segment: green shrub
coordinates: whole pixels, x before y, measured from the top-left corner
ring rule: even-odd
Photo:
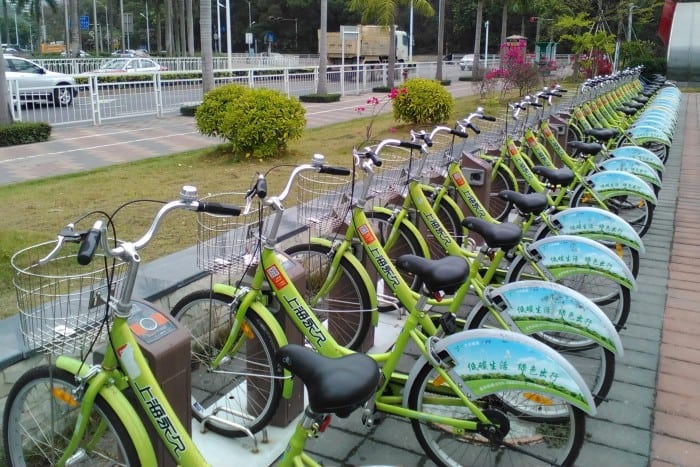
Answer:
[[[393,115],[396,120],[412,124],[427,124],[444,123],[450,117],[454,104],[451,94],[438,81],[421,78],[413,78],[408,80],[402,85],[393,102]]]
[[[8,125],[0,125],[0,146],[10,146],[24,144],[28,144],[47,141],[51,133],[51,127],[48,123],[42,122],[16,122]]]
[[[297,139],[301,136],[306,125],[305,110],[297,99],[289,98],[274,90],[264,89],[251,89],[238,85],[225,85],[207,93],[194,115],[199,132],[209,136],[215,136],[228,140],[232,145],[235,153],[246,156],[271,157],[278,155],[286,146],[287,141]]]
[[[341,99],[341,94],[337,94],[312,94],[302,95],[298,97],[301,102],[314,103],[320,103],[337,102]]]
[[[391,92],[391,88],[387,86],[377,86],[372,88],[372,92],[379,93],[387,93]]]

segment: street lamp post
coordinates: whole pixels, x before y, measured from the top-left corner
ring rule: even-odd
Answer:
[[[252,34],[252,24],[253,26],[251,11],[251,0],[248,0],[248,32]],[[252,39],[248,44],[248,54],[251,55],[251,54],[253,42]]]
[[[633,9],[637,7],[636,5],[632,4],[629,5],[628,24],[626,37],[626,41],[629,42],[631,41],[632,31],[632,21],[633,17],[632,12],[633,14]]]
[[[150,26],[149,19],[148,4],[146,1],[146,12],[144,16],[144,14],[139,12],[139,15],[145,18],[146,20],[147,45],[148,52],[149,54],[151,53],[150,40]]]
[[[485,28],[485,32],[484,53],[484,69],[487,70],[488,68],[488,48],[489,26],[489,22],[487,19],[484,24]]]
[[[227,62],[228,70],[232,70],[232,62],[231,39],[231,17],[230,4],[230,0],[226,0],[225,4],[226,8],[226,31],[227,35],[226,39],[227,45]]]

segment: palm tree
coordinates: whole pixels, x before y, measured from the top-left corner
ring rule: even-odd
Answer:
[[[394,88],[394,74],[396,62],[396,50],[395,37],[397,12],[399,5],[409,4],[408,0],[351,0],[349,4],[350,11],[357,11],[362,13],[362,22],[366,24],[374,22],[385,27],[389,27],[391,40],[390,44],[388,62],[388,76],[387,83],[390,88]],[[428,17],[433,16],[435,12],[428,0],[413,0],[414,11]]]
[[[202,64],[202,75],[203,93],[205,94],[214,88],[213,58],[212,43],[212,30],[211,7],[211,0],[200,0],[200,36]]]

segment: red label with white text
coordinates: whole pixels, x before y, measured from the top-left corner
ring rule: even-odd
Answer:
[[[282,289],[288,285],[288,283],[275,264],[265,270],[265,273],[268,278],[269,282],[278,290]]]

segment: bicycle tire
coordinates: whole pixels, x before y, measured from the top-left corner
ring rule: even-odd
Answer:
[[[590,390],[597,406],[605,400],[614,380],[615,368],[615,354],[597,343],[587,338],[581,339],[581,336],[570,333],[558,333],[535,333],[530,335],[556,350],[573,365],[583,378]],[[490,310],[486,306],[482,306],[477,309],[470,321],[469,329],[502,329]],[[583,347],[578,343],[584,343]]]
[[[629,289],[611,279],[602,276],[598,274],[588,274],[583,272],[560,278],[557,282],[582,294],[594,302],[608,317],[618,331],[623,328],[628,318],[631,306],[631,294]],[[506,283],[516,282],[520,280],[541,280],[545,279],[532,267],[530,261],[523,257],[517,257],[511,264],[505,279]]]
[[[603,200],[607,210],[617,215],[629,223],[641,238],[647,233],[652,224],[655,205],[643,199],[630,194],[626,196],[621,196],[611,197]],[[601,207],[592,196],[589,195],[588,188],[584,185],[579,185],[575,190],[570,200],[570,207]]]
[[[391,261],[395,264],[395,259],[404,254],[411,254],[419,256],[426,257],[426,253],[420,245],[420,241],[412,231],[403,224],[398,225],[399,237],[395,242],[386,252]],[[393,227],[394,222],[391,214],[373,211],[366,214],[372,228],[380,243],[385,246],[389,233]],[[383,313],[397,309],[393,301],[393,293],[389,290],[384,291],[383,279],[377,276],[373,270],[369,270],[370,274],[375,278],[376,284],[375,290],[379,293],[379,302],[378,310]],[[406,272],[399,271],[399,273],[410,287],[413,291],[418,291],[420,287],[419,278]],[[387,296],[391,300],[385,301],[381,300],[383,296]]]
[[[551,396],[529,391],[531,400],[543,400],[562,406],[561,416],[529,416],[514,410],[513,404],[503,402],[514,399],[511,394],[499,393],[474,400],[476,404],[501,426],[509,425],[509,431],[505,436],[502,444],[494,445],[483,436],[477,433],[454,431],[448,426],[428,422],[423,419],[412,418],[411,422],[414,433],[424,451],[439,466],[493,465],[506,466],[540,466],[550,461],[550,465],[572,465],[579,454],[585,435],[585,416],[581,410],[563,401],[556,400]],[[468,408],[455,403],[456,397],[442,386],[438,388],[432,386],[438,374],[427,361],[419,371],[411,387],[407,403],[410,410],[454,417],[460,419],[475,419]],[[448,355],[443,352],[441,361],[450,367],[452,363]],[[513,445],[513,449],[509,449],[506,443]]]
[[[22,375],[13,386],[8,396],[3,418],[3,438],[6,461],[11,465],[19,466],[26,465],[32,466],[55,465],[65,451],[80,413],[80,406],[70,395],[77,385],[73,374],[50,365],[44,365],[31,369]],[[97,394],[81,447],[85,460],[84,465],[97,466],[129,465],[136,466],[140,464],[135,445],[123,423],[103,397]],[[95,437],[98,428],[105,428],[97,441]]]
[[[310,304],[314,301],[312,308],[321,321],[326,324],[329,332],[339,345],[354,350],[360,350],[371,328],[372,314],[372,305],[370,295],[358,271],[347,259],[341,257],[339,265],[340,270],[338,279],[325,297],[318,297],[318,291],[320,287],[328,277],[328,270],[331,264],[330,248],[324,245],[312,244],[297,244],[287,249],[285,253],[302,266],[305,272],[304,288],[298,288],[306,302]]]
[[[281,384],[282,370],[273,359],[279,347],[271,331],[263,320],[252,312],[246,314],[241,333],[233,347],[233,353],[227,356],[213,372],[211,364],[229,335],[235,310],[231,310],[231,297],[208,290],[201,290],[189,294],[181,299],[170,312],[192,333],[191,367],[192,401],[193,418],[201,422],[206,418],[206,428],[218,434],[228,437],[244,437],[247,433],[225,422],[229,422],[245,427],[253,433],[258,432],[268,424],[278,407],[281,396]]]
[[[513,208],[512,202],[503,199],[499,197],[499,193],[504,190],[509,190],[520,191],[517,186],[513,184],[513,181],[504,169],[500,165],[492,172],[491,179],[491,183],[488,206],[488,212],[493,218],[499,221],[506,221]]]
[[[619,243],[615,243],[608,241],[600,241],[600,243],[606,246],[615,252],[616,255],[625,263],[632,273],[635,278],[638,276],[640,265],[640,258],[639,251],[627,245]],[[537,232],[533,241],[541,240],[547,237],[556,235],[548,225],[544,224]]]

